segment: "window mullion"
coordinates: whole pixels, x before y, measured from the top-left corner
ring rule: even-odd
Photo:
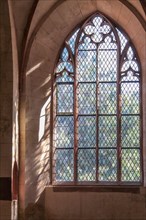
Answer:
[[[99,180],[99,175],[98,170],[99,172],[98,160],[99,162],[98,153],[98,118],[99,114],[98,109],[99,111],[98,95],[99,91],[98,90],[98,46],[97,44],[96,57],[96,182],[100,181]]]
[[[78,96],[77,89],[78,89],[77,86],[78,86],[77,79],[77,57],[78,51],[76,51],[75,58],[75,66],[74,70],[75,68],[74,81],[74,184],[76,184],[78,179],[77,174],[77,169],[78,171],[77,165],[78,149],[78,99],[77,94]]]
[[[121,58],[120,51],[120,43],[118,40],[117,45],[117,180],[120,185],[121,181],[121,86],[120,79],[121,81],[120,72],[120,62]]]
[[[144,183],[144,177],[143,173],[144,175],[143,164],[143,116],[142,101],[142,78],[139,78],[140,88],[139,105],[140,103],[140,170],[141,178],[141,182]]]

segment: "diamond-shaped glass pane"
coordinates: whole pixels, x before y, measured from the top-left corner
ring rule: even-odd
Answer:
[[[122,149],[122,181],[140,181],[141,176],[140,173],[140,150],[138,149]]]
[[[102,114],[114,114],[116,113],[117,105],[117,96],[116,91],[117,93],[117,87],[116,83],[99,83],[98,96],[98,103],[99,113]]]
[[[103,39],[103,35],[109,33],[111,29],[111,27],[107,24],[101,25],[102,21],[102,18],[98,17],[96,17],[93,19],[93,23],[88,24],[84,29],[84,32],[91,37],[91,38],[94,42],[98,43]]]
[[[120,30],[116,29],[120,40],[121,50],[121,54],[124,49],[126,45],[126,44],[128,41],[124,35],[122,34]]]
[[[79,84],[78,89],[78,93],[79,109],[79,114],[95,114],[96,112],[96,85],[95,83],[89,84],[85,83],[83,84]]]
[[[139,67],[137,61],[129,60],[128,60],[123,63],[121,71],[124,72],[129,71],[131,69],[135,71],[139,71]]]
[[[98,55],[98,77],[99,81],[116,81],[117,75],[117,51],[115,50],[108,50],[110,51],[104,50],[99,50]]]
[[[121,118],[121,122],[122,127],[121,129],[122,141],[122,145],[123,149],[125,147],[136,148],[140,147],[140,116],[123,116]]]
[[[111,39],[111,37],[112,35],[112,38],[114,38],[114,34],[113,34],[110,36],[107,36],[104,40],[99,46],[99,51],[103,50],[105,53],[106,51],[110,53],[110,52],[117,53],[116,48],[117,50],[117,44],[112,42]],[[111,57],[111,54],[110,55]]]
[[[79,116],[79,123],[78,121],[79,129],[79,134],[78,132],[79,139],[78,144],[79,148],[94,147],[95,149],[96,145],[96,117],[92,116],[93,117],[87,116]]]
[[[116,141],[117,143],[117,117],[115,116],[99,116],[98,119],[98,144],[99,148],[106,147],[111,148],[115,148],[117,144]]]
[[[78,61],[77,59],[78,63],[77,66],[78,80],[79,82],[94,81],[95,83],[96,79],[96,51],[79,51],[78,54]]]
[[[99,159],[98,163],[99,169],[99,181],[116,181],[117,179],[117,151],[113,149],[100,149],[98,153],[98,157]]]
[[[66,112],[70,113],[73,112],[73,85],[65,84],[58,84],[57,87],[57,112],[59,113],[63,112],[68,113]]]
[[[71,37],[68,41],[68,43],[74,55],[75,49],[75,44],[78,32],[79,32],[79,28]]]
[[[74,120],[73,116],[57,116],[56,120],[55,129],[54,135],[55,145],[57,148],[73,148],[74,146]]]
[[[99,16],[97,16],[93,19],[93,23],[98,29],[100,27],[103,21],[103,18],[98,15]]]
[[[96,150],[94,149],[79,149],[78,152],[78,181],[95,181],[96,179]]]
[[[58,77],[56,81],[57,82],[73,82],[73,78],[69,76],[69,75],[65,70],[62,75],[63,76]]]
[[[95,43],[91,42],[91,39],[89,37],[85,37],[83,40],[81,36],[80,42],[81,40],[81,44],[79,44],[78,49],[79,50],[84,50],[88,51],[92,50],[96,50],[96,48],[97,48]]]
[[[69,53],[66,47],[65,47],[62,52],[61,57],[62,60],[64,61],[68,61],[69,55]]]
[[[139,94],[140,96],[139,91],[139,83],[133,82],[135,83],[121,83],[121,91],[122,107],[122,113],[125,114],[135,114],[139,113]]]
[[[56,68],[56,72],[55,70],[56,73],[61,73],[64,69],[68,71],[73,73],[74,69],[73,65],[71,61],[61,61],[63,62],[59,62]],[[64,56],[65,58],[65,55]]]
[[[111,27],[107,24],[103,25],[104,26],[101,25],[99,29],[100,33],[107,34],[110,32],[111,28]]]
[[[126,76],[122,77],[122,82],[129,81],[133,81],[138,82],[139,81],[138,77],[134,76],[132,71],[128,71]]]
[[[73,181],[74,172],[73,167],[74,169],[74,162],[73,157],[74,159],[74,154],[73,149],[58,149],[60,150],[56,150],[54,156],[55,167],[54,168],[54,175],[55,181],[59,182],[60,181]]]

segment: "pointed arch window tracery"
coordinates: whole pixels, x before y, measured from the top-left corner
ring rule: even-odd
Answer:
[[[66,40],[56,65],[54,79],[55,88],[53,117],[55,121],[53,131],[52,170],[52,176],[53,184],[95,184],[100,185],[105,184],[112,184],[116,185],[127,184],[141,184],[142,180],[142,149],[141,138],[142,132],[141,111],[141,72],[140,63],[135,49],[130,39],[124,31],[100,13],[96,13],[89,18],[71,35]]]

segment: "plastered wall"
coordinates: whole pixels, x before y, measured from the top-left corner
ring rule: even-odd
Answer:
[[[75,219],[76,220],[83,219],[90,220],[95,219],[99,220],[106,219],[127,220],[131,219],[140,220],[145,218],[146,211],[145,200],[145,189],[143,188],[140,193],[136,194],[130,193],[107,192],[101,193],[97,192],[93,193],[89,192],[55,192],[50,188],[44,186],[49,180],[49,174],[50,131],[49,121],[50,111],[50,102],[51,76],[59,50],[66,37],[77,24],[78,24],[91,14],[98,10],[110,17],[122,26],[129,35],[135,45],[141,60],[143,75],[143,96],[146,92],[145,87],[146,78],[145,71],[146,70],[145,61],[146,56],[145,51],[146,46],[145,37],[146,37],[144,29],[138,20],[129,9],[117,1],[87,1],[68,1],[59,5],[48,17],[40,27],[36,35],[31,48],[28,61],[26,75],[26,113],[27,117],[26,130],[26,143],[25,147],[26,157],[26,173],[25,198],[26,214],[28,219],[29,214],[29,210],[35,210],[34,212],[42,214],[44,219],[59,220]],[[42,110],[44,106],[48,106],[44,112],[45,124],[44,132],[40,140],[38,142],[39,130],[41,126]],[[143,98],[143,103],[144,133],[145,131],[146,103]],[[145,143],[145,136],[144,139],[144,153],[146,148]]]
[[[104,220],[145,220],[146,214],[146,190],[144,193],[143,189],[139,194],[134,193],[114,192],[58,192],[53,192],[53,189],[48,187],[45,192],[45,200],[46,220]]]
[[[72,30],[77,25],[90,15],[96,11],[102,12],[122,26],[129,35],[135,45],[141,61],[143,77],[143,134],[146,133],[146,94],[146,33],[143,26],[134,13],[119,0],[60,0],[41,0],[37,1],[27,0],[15,0],[11,1],[13,20],[11,27],[15,31],[17,42],[13,50],[18,52],[19,57],[13,53],[13,59],[17,58],[16,67],[18,61],[19,82],[17,80],[17,73],[15,76],[15,93],[13,93],[12,73],[14,70],[12,67],[10,27],[8,14],[7,1],[2,0],[1,21],[3,27],[1,30],[1,70],[0,90],[1,106],[0,119],[1,123],[0,132],[0,177],[11,177],[12,143],[12,105],[14,114],[19,108],[19,118],[15,114],[15,119],[19,120],[19,146],[17,137],[15,142],[19,149],[19,220],[23,219],[30,220],[67,220],[71,219],[98,220],[106,219],[121,220],[143,220],[146,214],[146,202],[145,187],[141,188],[139,193],[126,192],[54,192],[52,188],[48,187],[49,183],[50,137],[51,137],[50,120],[51,90],[51,77],[59,50],[66,37]],[[143,19],[145,19],[145,15],[139,1],[130,0],[130,2],[140,14]],[[146,136],[143,135],[144,175],[146,177]],[[12,96],[15,95],[16,107],[12,104]],[[3,214],[2,220],[9,219],[8,214],[6,218]],[[18,94],[20,103],[18,107]],[[8,210],[10,214],[10,202]]]

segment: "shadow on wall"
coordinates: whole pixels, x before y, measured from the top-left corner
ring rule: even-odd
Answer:
[[[50,150],[49,138],[50,134],[49,129],[47,126],[48,123],[45,123],[45,129],[44,134],[40,141],[37,143],[33,145],[33,149],[29,150],[29,154],[26,160],[27,161],[26,164],[27,171],[29,175],[26,180],[26,187],[28,188],[28,192],[31,192],[28,195],[30,201],[32,196],[35,200],[35,202],[37,202],[40,196],[46,185],[48,185],[49,181],[49,148]],[[33,135],[39,136],[39,130],[40,132],[39,128],[37,133],[36,131]],[[49,117],[46,116],[46,120],[48,120]],[[41,126],[43,125],[39,125],[39,127]],[[43,127],[42,130],[44,129]]]
[[[27,172],[31,173],[30,177],[26,180],[26,184],[29,192],[29,187],[30,189],[30,194],[28,194],[28,197],[32,196],[36,199],[34,203],[28,203],[28,205],[25,210],[25,218],[28,220],[42,220],[46,219],[45,214],[45,207],[44,209],[45,203],[44,197],[45,195],[45,188],[49,183],[49,156],[50,150],[49,152],[50,146],[49,142],[50,132],[50,102],[50,96],[44,105],[41,110],[39,121],[39,128],[35,135],[37,136],[38,140],[38,144],[36,145],[31,158],[27,159],[27,163],[31,163],[31,164],[28,168]]]
[[[44,197],[45,195],[44,190],[40,196],[39,201],[36,203],[29,203],[25,210],[25,218],[28,220],[45,220],[46,218],[45,213],[45,209],[43,205],[41,204],[44,204],[45,200],[44,202]]]
[[[42,195],[45,188],[49,183],[49,164],[50,142],[50,115],[51,93],[51,78],[49,74],[44,75],[43,68],[44,62],[37,62],[39,63],[28,71],[26,76],[27,86],[26,91],[27,89],[26,114],[26,150],[25,175],[26,173],[25,180],[25,186],[26,190],[25,193],[26,209],[26,213],[27,219],[31,219],[35,220],[39,219],[43,220],[41,213],[43,212],[43,202]],[[32,215],[38,216],[36,217]]]

